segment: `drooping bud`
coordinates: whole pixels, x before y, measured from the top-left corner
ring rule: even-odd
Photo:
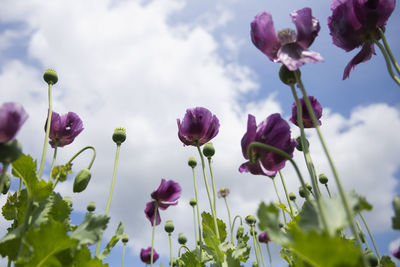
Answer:
[[[290,192],[289,194],[289,198],[292,202],[293,201],[296,199],[296,195],[294,193]]]
[[[300,136],[296,138],[297,144],[296,149],[299,151],[303,151],[303,148],[301,140],[301,136]],[[305,144],[307,147],[308,149],[309,147],[309,142],[305,137]]]
[[[118,145],[122,144],[126,139],[126,132],[125,128],[120,127],[115,129],[113,134],[112,136],[112,140]]]
[[[240,225],[237,230],[236,237],[238,239],[244,238],[243,237],[244,233],[244,229],[243,225]]]
[[[58,77],[57,72],[53,69],[49,69],[45,70],[43,77],[46,83],[53,85],[57,83],[58,79]]]
[[[7,171],[5,174],[4,172],[3,183],[3,190],[2,192],[4,195],[7,194],[8,191],[10,187],[11,183],[11,177],[9,173]],[[1,167],[0,169],[0,176],[1,174]]]
[[[193,168],[195,168],[197,164],[197,162],[195,158],[194,157],[190,157],[188,160],[188,165]]]
[[[95,202],[91,201],[90,201],[87,207],[87,211],[91,212],[95,211],[96,207]]]
[[[282,64],[280,69],[279,71],[279,75],[280,79],[283,83],[288,85],[292,85],[296,84],[296,78],[293,71],[290,71],[286,66]],[[299,72],[300,74],[300,71]]]
[[[2,165],[8,164],[15,161],[16,160],[22,155],[22,145],[16,138],[12,141],[4,143],[0,143],[0,161],[4,164]]]
[[[215,148],[213,147],[213,143],[211,142],[209,142],[205,144],[203,148],[203,152],[204,156],[208,157],[206,158],[211,158],[215,153]]]
[[[196,206],[197,202],[196,199],[192,198],[191,198],[189,203],[191,203],[189,204],[193,207]]]
[[[73,192],[77,193],[81,192],[86,189],[87,186],[91,178],[91,173],[89,169],[82,169],[76,176],[74,180],[73,191]]]
[[[174,226],[172,220],[167,220],[165,224],[164,228],[167,233],[172,233],[174,230]]]
[[[328,183],[328,179],[325,174],[320,174],[319,177],[319,182],[322,184],[327,184]]]
[[[256,223],[256,219],[253,215],[249,215],[245,217],[245,219],[246,223],[250,225],[250,226],[255,224]]]
[[[128,234],[124,234],[121,239],[121,240],[125,245],[129,240],[129,235]]]
[[[178,243],[182,245],[185,245],[187,241],[187,240],[186,236],[182,233],[179,233],[178,238]]]

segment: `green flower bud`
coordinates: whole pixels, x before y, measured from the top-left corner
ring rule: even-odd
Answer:
[[[48,69],[46,70],[45,71],[43,77],[46,83],[51,84],[53,85],[57,83],[58,79],[58,77],[57,72],[53,69]]]
[[[368,249],[363,253],[365,253],[364,256],[369,264],[369,266],[373,267],[378,266],[378,260],[377,256],[370,250]]]
[[[296,195],[295,194],[291,192],[290,194],[289,192],[289,198],[292,202],[293,201],[296,199]]]
[[[305,198],[307,193],[304,189],[303,187],[299,187],[299,193],[300,197]]]
[[[0,160],[3,164],[4,165],[12,162],[18,159],[22,154],[22,146],[20,142],[15,139],[12,141],[4,143],[0,143]]]
[[[257,231],[255,227],[251,227],[250,232],[250,233],[252,236],[256,236],[257,235]]]
[[[124,234],[121,239],[121,240],[125,245],[129,240],[129,235],[128,234]]]
[[[211,158],[215,153],[215,148],[214,150],[213,143],[211,142],[209,142],[205,144],[203,148],[203,152],[204,156],[208,157],[206,158]]]
[[[87,211],[91,212],[95,211],[96,207],[95,202],[91,201],[90,201],[87,207]]]
[[[306,186],[309,191],[312,191],[312,186],[308,183],[306,183]]]
[[[254,225],[256,222],[256,218],[254,216],[250,215],[246,216],[245,219],[246,223],[250,225]]]
[[[73,204],[72,199],[70,196],[65,196],[63,199],[71,208]]]
[[[194,157],[190,157],[188,160],[188,165],[193,168],[195,168],[197,164],[197,162],[195,158]]]
[[[244,230],[244,229],[243,225],[240,225],[237,230],[236,237],[236,239],[240,239],[243,238]]]
[[[296,149],[299,151],[303,151],[303,147],[302,145],[301,138],[300,136],[296,138],[297,144]],[[309,142],[306,138],[305,140],[305,144],[307,147],[308,149],[309,147]]]
[[[185,245],[187,241],[187,240],[186,236],[182,233],[179,233],[178,238],[178,243],[182,245]]]
[[[319,177],[319,182],[322,184],[327,184],[328,183],[328,179],[325,174],[320,174]]]
[[[196,199],[192,198],[190,200],[190,204],[192,207],[196,206],[197,202]]]
[[[126,139],[126,130],[124,128],[120,127],[121,128],[116,128],[112,136],[112,140],[118,145],[122,144]]]
[[[286,66],[282,64],[280,69],[279,72],[279,76],[281,80],[284,84],[290,85],[294,85],[296,82],[296,78],[293,71],[290,71]]]
[[[3,190],[2,192],[4,195],[7,194],[8,191],[10,187],[11,183],[11,178],[10,174],[6,172],[5,174],[4,172],[4,178],[3,176],[4,181],[3,186]],[[1,171],[0,174],[1,176]]]
[[[174,230],[174,226],[172,220],[167,220],[165,224],[165,227],[164,228],[167,233],[172,233]]]
[[[76,176],[74,180],[73,191],[73,192],[77,193],[81,192],[86,189],[87,186],[91,178],[91,173],[89,169],[82,169]]]

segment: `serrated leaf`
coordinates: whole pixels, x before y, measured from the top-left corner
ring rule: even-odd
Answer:
[[[385,255],[381,257],[380,264],[379,266],[382,267],[396,267],[396,264],[392,261],[390,256]]]
[[[73,266],[74,267],[106,267],[109,265],[107,264],[103,264],[101,260],[95,257],[91,259],[91,255],[89,249],[88,250],[87,246],[82,246],[82,250],[81,248],[75,255]]]
[[[104,249],[101,253],[98,258],[101,260],[103,260],[110,254],[112,249],[118,242],[121,239],[124,232],[124,224],[121,222],[120,222],[115,233],[115,234],[108,243]]]
[[[3,257],[7,257],[12,260],[16,260],[19,247],[21,241],[22,229],[23,231],[22,225],[20,225],[6,234],[0,241],[0,255]]]
[[[69,224],[70,219],[69,216],[72,210],[71,206],[64,200],[63,199],[59,193],[53,193],[51,196],[53,200],[52,202],[53,202],[49,215],[52,219],[61,222],[65,222],[63,223]]]
[[[259,220],[258,225],[261,231],[266,231],[271,240],[277,243],[282,244],[288,243],[290,240],[288,236],[280,230],[279,223],[279,209],[272,203],[267,206],[263,201],[259,206],[257,213]]]
[[[23,189],[20,193],[16,192],[12,195],[9,195],[6,203],[2,208],[2,214],[6,220],[15,220],[14,223],[15,228],[17,226],[23,222],[26,210],[27,202],[27,193],[25,189]]]
[[[218,239],[216,234],[214,225],[214,221],[212,217],[209,213],[204,212],[200,215],[202,216],[203,236],[204,241],[207,246],[202,247],[210,254],[213,255],[214,261],[221,263],[224,259],[224,255],[219,246],[225,239],[226,235],[225,224],[221,220],[217,219],[217,223],[220,236],[220,239]]]
[[[232,251],[232,256],[233,258],[242,262],[246,262],[248,259],[250,254],[251,248],[247,246],[247,242],[249,239],[248,235],[246,234],[237,244],[235,247],[233,253]]]
[[[105,229],[110,218],[105,215],[99,215],[92,213],[87,213],[83,221],[76,229],[71,235],[71,238],[77,239],[79,242],[79,246],[96,243]]]
[[[182,267],[205,267],[205,264],[201,263],[200,262],[197,258],[196,254],[188,251],[183,254],[180,259],[180,263],[179,266]]]
[[[233,256],[233,252],[235,251],[229,250],[227,254],[226,255],[226,262],[222,265],[225,267],[242,267],[239,260]]]

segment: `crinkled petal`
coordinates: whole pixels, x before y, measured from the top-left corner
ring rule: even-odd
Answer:
[[[155,201],[151,201],[151,202],[146,203],[146,206],[144,211],[146,215],[146,216],[152,225],[153,225],[154,221],[154,219],[156,203]],[[161,223],[161,219],[158,208],[157,210],[156,225],[158,225]]]
[[[28,118],[28,114],[24,110],[23,106],[17,103],[9,102],[4,102],[0,108],[0,143],[5,143],[13,140],[19,130]]]
[[[248,148],[251,142],[254,142],[256,134],[256,131],[257,127],[255,118],[253,115],[249,114],[248,116],[247,131],[244,136],[243,136],[241,141],[242,153],[245,159],[248,159]]]
[[[49,136],[50,140],[49,142],[53,148],[57,145],[58,147],[62,147],[66,145],[71,144],[74,140],[83,130],[83,125],[82,121],[77,114],[73,112],[69,112],[66,114],[60,116],[57,112],[52,112],[51,124],[50,128],[50,132]],[[47,121],[45,126],[46,128]]]
[[[146,248],[148,249],[141,249],[140,256],[141,260],[145,263],[147,264],[151,264],[151,247]],[[153,247],[153,263],[156,262],[159,257],[159,255]]]
[[[280,41],[276,34],[271,14],[267,12],[259,13],[251,23],[251,38],[254,45],[262,52],[272,61],[277,58],[277,52],[281,45]]]
[[[362,24],[366,31],[374,31],[376,28],[384,26],[392,13],[395,7],[395,0],[378,0],[374,1],[368,0],[353,0],[354,8],[354,12],[359,22]]]
[[[304,98],[300,98],[301,108],[302,106],[302,112],[303,124],[304,128],[314,128],[311,117],[309,113],[305,103]],[[321,121],[319,119],[321,118],[322,114],[322,107],[321,105],[315,97],[309,95],[309,99],[311,103],[314,113],[318,121],[318,124],[321,125]],[[298,117],[296,101],[294,102],[292,106],[292,116],[289,120],[297,126],[298,126],[298,120],[297,115]]]
[[[322,56],[318,53],[307,49],[296,43],[288,43],[283,46],[279,49],[276,62],[279,62],[285,65],[289,70],[293,71],[298,69],[298,68],[306,63],[316,63],[324,60],[323,59]]]
[[[315,18],[312,14],[311,8],[305,8],[295,11],[290,14],[293,22],[296,26],[297,32],[297,43],[306,48],[310,47],[314,40],[317,36],[320,29],[319,21]]]
[[[343,80],[348,78],[350,73],[355,67],[357,65],[364,62],[369,60],[374,52],[374,44],[364,44],[362,47],[361,51],[351,60],[345,68],[343,76]]]
[[[151,196],[152,198],[160,203],[163,202],[175,202],[180,196],[182,191],[180,185],[176,182],[172,180],[165,181],[167,180],[163,179],[162,179],[161,183],[158,188],[158,189],[153,192],[152,192]]]
[[[275,171],[269,171],[265,172],[262,168],[259,162],[257,162],[253,164],[248,161],[244,163],[239,167],[239,172],[243,173],[244,172],[249,172],[254,175],[262,175],[272,177],[273,177],[278,173]]]

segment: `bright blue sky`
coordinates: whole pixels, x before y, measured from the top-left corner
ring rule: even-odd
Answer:
[[[2,101],[18,101],[24,105],[31,116],[19,135],[25,151],[39,158],[42,144],[42,125],[46,110],[46,88],[41,78],[44,69],[53,67],[58,71],[60,79],[54,90],[54,109],[61,113],[74,111],[83,118],[85,130],[71,146],[63,148],[58,155],[60,163],[67,159],[83,145],[94,144],[98,150],[98,158],[94,165],[94,178],[84,195],[72,195],[70,181],[58,187],[63,194],[73,196],[76,209],[83,212],[89,200],[95,200],[100,212],[105,206],[115,149],[110,139],[113,129],[120,126],[127,127],[128,138],[121,151],[121,158],[111,213],[113,219],[105,236],[110,236],[120,220],[124,221],[128,234],[132,236],[126,260],[128,266],[140,266],[138,255],[140,248],[150,246],[151,228],[143,213],[144,205],[162,178],[178,180],[184,189],[181,204],[162,213],[162,220],[174,219],[177,228],[176,233],[185,232],[190,239],[193,227],[184,220],[191,210],[186,201],[193,196],[190,170],[186,166],[186,158],[194,155],[195,151],[181,145],[176,135],[176,118],[182,118],[187,107],[206,106],[221,119],[221,132],[214,141],[217,151],[214,161],[218,187],[225,186],[231,189],[231,213],[246,216],[249,211],[254,212],[260,201],[276,201],[271,182],[264,178],[238,174],[237,167],[242,161],[240,139],[245,132],[248,112],[256,115],[258,123],[272,112],[281,112],[286,119],[290,116],[292,100],[289,88],[280,83],[277,73],[280,66],[272,62],[252,45],[249,34],[249,24],[257,13],[265,11],[272,13],[276,29],[295,28],[289,17],[289,12],[308,6],[321,23],[321,30],[311,49],[320,53],[326,62],[302,66],[302,77],[309,94],[317,97],[325,109],[322,128],[347,189],[357,188],[376,208],[371,214],[367,214],[382,254],[387,254],[389,242],[400,237],[398,233],[390,230],[391,200],[398,191],[399,168],[400,90],[388,74],[380,51],[368,62],[358,65],[347,80],[341,81],[344,67],[358,51],[347,53],[332,44],[327,25],[327,18],[330,14],[328,1],[291,0],[247,1],[232,0],[180,1],[93,1],[71,2],[59,1],[45,2],[37,1],[1,1],[0,8],[0,97]],[[400,57],[400,16],[398,3],[388,23],[386,33],[394,55]],[[318,170],[329,176],[330,172],[319,147],[315,144],[312,154]],[[159,226],[156,241],[159,249],[165,257],[168,252],[166,235]],[[296,192],[299,183],[292,178],[293,170],[286,168],[290,191]],[[120,266],[121,245],[111,255],[110,266]],[[208,211],[204,187],[200,193],[203,199],[201,208]],[[223,203],[219,202],[220,216],[225,216]],[[310,141],[317,142],[315,136],[311,134]],[[167,266],[168,261],[164,256],[161,261]],[[293,135],[298,135],[297,129],[293,128]],[[83,157],[81,166],[88,160]]]

